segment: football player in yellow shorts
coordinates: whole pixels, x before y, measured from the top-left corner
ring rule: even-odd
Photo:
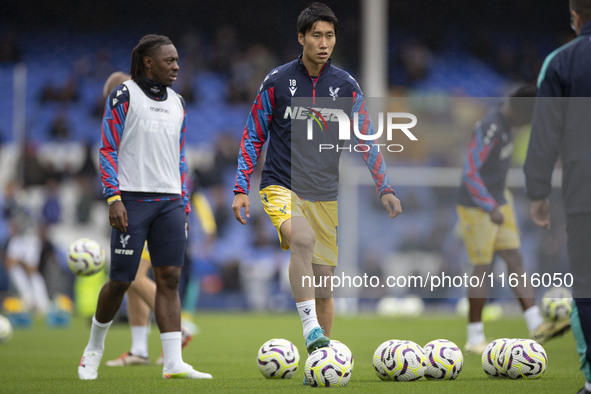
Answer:
[[[457,211],[463,239],[468,253],[469,261],[473,266],[472,275],[480,278],[487,277],[492,271],[492,264],[496,253],[505,261],[507,268],[507,277],[511,276],[521,278],[524,273],[523,261],[520,251],[520,240],[511,195],[506,186],[506,177],[510,164],[513,146],[513,127],[522,126],[530,122],[536,93],[535,87],[520,87],[509,97],[500,104],[492,108],[488,112],[476,125],[469,145],[466,159],[463,167],[462,182],[459,193]],[[482,287],[468,287],[469,311],[469,319],[465,349],[467,353],[482,354],[489,342],[485,339],[482,312],[485,305],[489,283],[487,279]],[[530,336],[541,343],[556,334],[544,320],[536,303],[532,287],[521,284],[511,287],[522,308]],[[505,286],[508,286],[508,280],[504,280]]]
[[[289,272],[291,289],[302,324],[305,341],[308,352],[328,345],[333,322],[334,306],[332,291],[325,286],[314,287],[303,283],[304,279],[318,277],[324,280],[332,278],[337,262],[337,246],[338,152],[318,152],[318,140],[332,146],[343,146],[333,121],[328,129],[317,120],[315,141],[305,141],[308,120],[304,118],[313,112],[322,117],[321,112],[338,110],[352,120],[358,114],[358,130],[366,136],[374,135],[374,128],[366,108],[365,99],[355,79],[348,73],[332,65],[330,57],[335,45],[338,32],[338,21],[332,10],[324,4],[317,2],[302,10],[297,21],[298,40],[303,50],[299,58],[273,69],[263,81],[248,117],[239,152],[236,184],[234,188],[235,197],[232,206],[235,218],[245,226],[249,213],[249,201],[250,179],[261,153],[262,146],[269,141],[260,184],[260,195],[266,212],[277,229],[282,247],[291,250]],[[376,184],[377,194],[391,219],[401,213],[401,206],[391,187],[384,159],[375,141],[368,137],[364,142],[368,148],[362,155]],[[306,108],[308,115],[300,117],[293,115]],[[306,103],[305,108],[292,102],[299,99]]]

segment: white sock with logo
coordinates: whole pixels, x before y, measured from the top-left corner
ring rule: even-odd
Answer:
[[[477,344],[485,341],[484,331],[484,327],[482,322],[475,322],[473,323],[469,323],[467,327],[467,343],[472,344]]]
[[[524,313],[524,317],[529,331],[531,332],[538,328],[544,321],[541,315],[539,307],[536,305],[527,309]]]
[[[147,343],[148,337],[148,326],[131,326],[132,345],[130,351],[131,354],[142,357],[147,358],[148,356],[148,347]]]
[[[303,327],[303,333],[305,339],[313,328],[320,327],[317,319],[316,310],[315,300],[306,300],[308,301],[297,302],[296,305]]]

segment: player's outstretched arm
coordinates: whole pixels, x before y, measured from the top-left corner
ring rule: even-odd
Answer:
[[[550,229],[550,204],[548,199],[544,199],[540,200],[532,200],[530,207],[530,216],[533,222],[538,226],[548,230]]]
[[[362,154],[363,159],[371,173],[375,184],[378,196],[382,199],[387,194],[394,194],[394,190],[392,189],[384,158],[381,153],[376,140],[365,140],[363,143],[371,147],[370,149]],[[373,123],[367,111],[366,104],[363,95],[359,92],[353,92],[353,99],[354,101],[350,119],[354,119],[354,114],[358,114],[358,125],[360,133],[364,135],[374,135],[374,130]],[[353,137],[355,144],[361,143],[360,139],[355,133]]]
[[[241,224],[246,225],[246,219],[242,215],[241,211],[243,207],[244,209],[245,217],[248,218],[250,217],[249,208],[249,198],[247,194],[241,193],[237,193],[234,198],[232,206],[232,209],[235,217]]]
[[[386,193],[381,196],[381,201],[383,205],[387,211],[390,218],[394,219],[394,218],[402,213],[402,210],[400,200],[394,195],[390,193]]]

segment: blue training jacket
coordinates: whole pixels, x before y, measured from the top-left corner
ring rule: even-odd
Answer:
[[[494,106],[476,125],[468,147],[468,152],[463,167],[461,184],[458,199],[459,205],[481,208],[487,212],[491,212],[497,207],[506,203],[504,192],[506,185],[506,178],[510,164],[513,147],[513,129],[506,118],[500,113],[500,106]]]
[[[339,140],[337,123],[322,116],[322,110],[315,106],[325,107],[327,102],[351,116],[355,112],[359,114],[358,121],[360,134],[374,135],[373,124],[368,113],[363,95],[355,79],[346,72],[332,65],[330,59],[317,76],[310,76],[300,57],[271,71],[264,80],[247,119],[239,151],[236,184],[233,192],[248,194],[252,175],[264,144],[268,140],[268,146],[260,184],[260,189],[274,184],[292,190],[301,198],[322,201],[337,199],[339,178],[338,165],[341,151],[337,149],[318,152],[318,143],[342,147],[343,143]],[[362,141],[372,148],[361,154],[369,169],[375,183],[378,196],[388,193],[393,193],[383,157],[378,146],[371,145],[376,141]],[[313,118],[314,141],[307,141],[308,118]],[[360,143],[352,132],[354,144]]]

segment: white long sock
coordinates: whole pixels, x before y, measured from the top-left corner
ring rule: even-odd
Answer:
[[[529,331],[532,332],[542,324],[544,320],[541,315],[539,307],[536,305],[527,309],[524,313],[524,317]]]
[[[35,305],[37,312],[44,314],[48,311],[50,304],[49,298],[47,290],[46,284],[42,276],[39,272],[34,272],[30,277],[32,287],[32,291],[34,295]]]
[[[585,388],[587,391],[591,391],[591,382],[587,381],[585,383]]]
[[[84,352],[90,351],[89,352],[93,351],[102,353],[104,350],[104,345],[106,336],[109,329],[113,321],[105,323],[101,323],[97,321],[95,316],[93,316],[92,320],[90,336],[88,344]]]
[[[297,302],[296,305],[302,324],[303,328],[303,333],[305,339],[313,328],[320,327],[317,317],[316,310],[315,300],[306,300],[308,301]]]
[[[34,295],[31,288],[31,283],[23,267],[19,265],[17,265],[10,268],[7,272],[11,282],[15,288],[17,292],[25,304],[26,308],[31,309],[34,305]]]
[[[469,323],[467,327],[467,342],[470,344],[477,344],[485,341],[484,327],[482,322],[475,322],[473,323]]]
[[[171,332],[161,333],[160,338],[161,336],[163,359],[163,370],[168,371],[175,371],[182,367],[183,363],[181,346],[182,340],[182,335],[181,330],[177,332]]]
[[[148,357],[148,326],[131,326],[132,345],[130,350],[131,354],[136,355],[142,357]]]

